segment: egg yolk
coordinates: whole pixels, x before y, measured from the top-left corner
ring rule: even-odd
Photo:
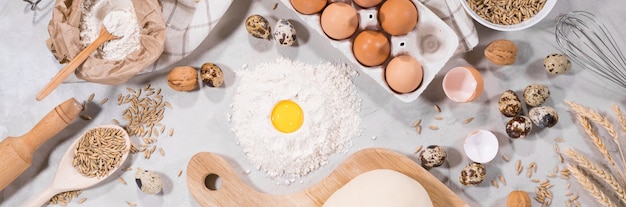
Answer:
[[[291,133],[296,131],[302,126],[303,122],[303,118],[304,114],[300,106],[296,103],[292,101],[288,100],[283,100],[277,103],[272,111],[271,117],[271,121],[274,127],[279,131],[285,133]]]

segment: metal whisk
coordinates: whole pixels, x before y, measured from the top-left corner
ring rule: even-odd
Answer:
[[[585,11],[574,11],[567,14],[562,14],[557,17],[556,32],[556,41],[566,55],[573,61],[598,75],[619,85],[626,89],[626,60],[613,37],[603,23],[597,21],[594,15]]]

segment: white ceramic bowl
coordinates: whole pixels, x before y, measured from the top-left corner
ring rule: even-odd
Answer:
[[[532,26],[536,24],[546,17],[550,12],[555,5],[558,0],[546,0],[543,8],[536,14],[531,18],[518,24],[512,25],[505,25],[495,24],[488,21],[482,18],[475,13],[469,6],[466,0],[459,0],[461,4],[465,10],[474,20],[487,27],[495,30],[502,31],[515,31],[525,29]]]

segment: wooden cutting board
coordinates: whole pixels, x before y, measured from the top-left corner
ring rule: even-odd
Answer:
[[[377,169],[388,169],[400,172],[418,181],[427,191],[435,207],[470,207],[435,177],[419,165],[407,157],[392,151],[380,148],[370,148],[359,151],[344,161],[328,176],[318,183],[302,191],[293,194],[279,195],[262,193],[254,190],[242,182],[228,162],[218,155],[207,152],[200,152],[193,156],[187,167],[187,183],[189,191],[197,202],[202,206],[245,206],[249,207],[256,206],[322,206],[329,197],[353,178],[365,172]],[[206,177],[212,174],[219,176],[222,185],[216,190],[209,189],[205,184]]]

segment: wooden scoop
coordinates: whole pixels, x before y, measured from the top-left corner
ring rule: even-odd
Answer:
[[[62,130],[74,120],[82,109],[81,105],[75,98],[70,98],[57,106],[45,116],[27,133],[19,137],[8,137],[0,142],[0,152],[2,156],[0,156],[0,191],[2,190],[27,169],[31,165],[34,152],[42,144]]]
[[[261,193],[250,188],[239,178],[228,162],[218,155],[207,152],[202,152],[193,156],[187,167],[187,183],[189,191],[197,202],[202,206],[245,206],[249,207],[256,206],[322,206],[331,195],[355,177],[365,172],[377,169],[390,169],[404,174],[418,181],[427,191],[435,207],[468,207],[468,205],[430,173],[407,157],[389,150],[378,148],[371,148],[359,151],[340,164],[330,175],[318,183],[302,191],[286,195],[277,195]],[[218,176],[221,181],[221,186],[214,191],[205,185],[205,179]]]
[[[58,72],[48,84],[42,89],[39,92],[36,96],[36,101],[41,101],[55,89],[72,73],[87,59],[92,52],[107,41],[119,38],[120,37],[115,36],[108,32],[104,26],[102,26],[99,36],[89,45],[83,50],[62,69]]]
[[[101,182],[113,174],[125,161],[128,156],[129,151],[125,150],[122,155],[119,165],[109,171],[107,175],[102,177],[88,177],[81,174],[73,167],[72,163],[77,144],[88,131],[87,131],[75,140],[65,152],[59,163],[55,177],[52,183],[41,193],[27,204],[24,207],[40,207],[50,200],[56,194],[68,191],[79,190],[88,188]],[[110,128],[117,129],[123,132],[125,141],[126,149],[130,149],[130,141],[129,136],[124,129],[116,125],[104,125],[91,129],[92,130],[99,128]]]

